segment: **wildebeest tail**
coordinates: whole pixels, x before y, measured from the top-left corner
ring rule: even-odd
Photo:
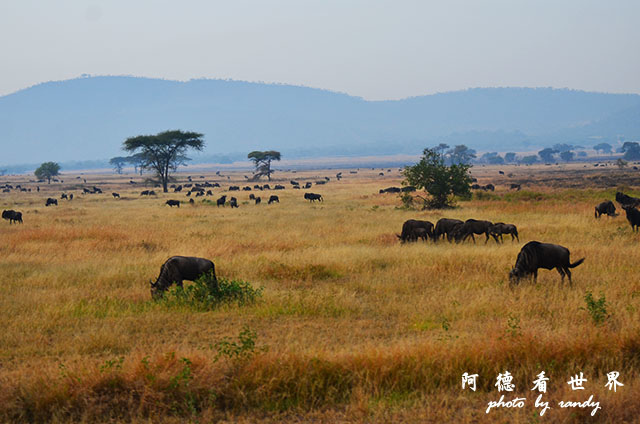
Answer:
[[[572,264],[569,264],[568,266],[569,268],[573,268],[578,266],[584,262],[585,258],[583,258],[579,260]]]

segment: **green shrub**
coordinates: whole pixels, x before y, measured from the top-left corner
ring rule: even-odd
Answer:
[[[609,314],[607,314],[607,304],[604,294],[600,293],[601,297],[597,300],[594,299],[592,294],[590,291],[586,291],[584,298],[586,304],[586,310],[588,311],[596,325],[603,323],[607,319],[609,318]],[[580,308],[584,310],[585,308]]]

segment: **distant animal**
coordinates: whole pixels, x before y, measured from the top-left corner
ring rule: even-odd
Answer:
[[[62,193],[60,198],[61,200],[63,199],[67,199],[68,201],[68,197],[66,193]]]
[[[302,188],[298,185],[296,185],[291,188],[295,189],[299,189]]]
[[[640,199],[630,196],[626,195],[621,192],[617,192],[616,195],[616,201],[620,203],[623,206],[627,206],[636,207],[640,205]]]
[[[226,195],[224,195],[217,199],[216,204],[217,202],[217,207],[222,206],[220,205],[224,206],[226,202]]]
[[[499,172],[498,170],[499,174],[504,175],[505,173],[503,171],[499,170]]]
[[[152,196],[156,196],[156,192],[152,190],[149,190],[148,195],[150,196],[154,195]]]
[[[195,202],[193,198],[190,198],[189,201],[189,203],[193,205]]]
[[[57,200],[52,198],[48,198],[46,201],[46,202],[45,206],[56,205],[57,207],[58,203]]]
[[[231,197],[230,202],[229,201],[231,208],[238,208],[237,199],[235,197]]]
[[[532,274],[535,283],[537,280],[538,269],[541,268],[550,270],[556,268],[561,276],[561,280],[564,281],[565,273],[568,277],[570,285],[571,283],[571,273],[569,268],[573,268],[583,263],[585,258],[580,259],[574,263],[570,263],[570,251],[565,247],[555,244],[543,243],[536,241],[532,241],[523,246],[519,253],[514,267],[509,274],[510,284],[516,284],[521,279]]]
[[[148,196],[150,192],[148,191],[150,190],[143,190],[145,191],[141,191],[140,195],[142,196],[146,196],[144,195]]]
[[[516,226],[512,224],[498,223],[494,223],[489,229],[492,236],[499,237],[501,242],[504,242],[503,237],[504,234],[510,234],[512,238],[512,242],[515,240],[519,241],[518,231]]]
[[[327,181],[323,180],[318,180],[320,181],[315,181],[315,184],[318,185],[322,185],[326,184]]]
[[[119,193],[113,192],[112,195],[114,198],[120,198],[120,197]]]
[[[2,213],[2,218],[9,221],[11,225],[14,221],[16,222],[23,223],[22,217],[22,213],[12,210],[4,210]]]
[[[294,180],[290,180],[290,184],[293,185],[299,185],[299,182]]]
[[[174,192],[181,192],[183,188],[183,186],[182,185],[178,185],[178,186],[174,188]]]
[[[217,279],[215,273],[215,267],[212,261],[204,258],[179,256],[173,256],[166,261],[161,267],[160,273],[155,282],[150,281],[152,298],[156,299],[162,296],[167,289],[174,283],[182,288],[183,280],[194,281],[206,274],[211,273],[213,280],[217,285]]]
[[[180,205],[180,201],[178,200],[167,200],[165,203],[165,204],[171,206],[169,207],[177,206],[179,209]],[[189,199],[192,200],[194,199]]]
[[[483,187],[478,184],[472,184],[471,187],[471,189],[476,190],[478,190],[482,188]]]
[[[323,199],[321,195],[319,194],[312,193],[308,192],[310,193],[305,193],[304,196],[305,199],[311,201],[309,202],[313,202],[317,200],[319,201],[323,201]]]
[[[264,184],[263,186],[263,190],[264,189],[270,190],[271,188],[269,184]]]
[[[249,200],[255,200],[256,197],[255,196],[252,192],[249,196]]]
[[[434,232],[434,241],[440,240],[440,237],[444,238],[445,234],[450,242],[452,240],[453,232],[454,228],[458,225],[462,225],[463,221],[456,219],[441,218],[441,219],[437,221]]]
[[[310,182],[306,182],[304,188],[307,189],[308,189],[312,187],[312,183]]]
[[[461,225],[456,227],[454,231],[454,237],[456,242],[465,241],[469,237],[471,237],[475,245],[475,239],[474,234],[485,234],[486,238],[485,241],[485,245],[488,241],[490,236],[493,237],[497,244],[499,242],[497,236],[491,233],[489,229],[493,224],[489,221],[482,220],[468,219]]]
[[[410,192],[415,192],[416,190],[416,188],[412,186],[406,186],[401,188],[401,191],[405,193]]]
[[[398,193],[402,191],[402,189],[398,187],[387,187],[389,188],[381,189],[379,191],[380,194],[387,193]]]
[[[611,201],[604,201],[596,206],[594,214],[595,218],[600,218],[601,214],[605,214],[609,216],[614,217],[618,214],[616,214],[616,209],[614,203]]]
[[[207,190],[206,192],[206,196],[213,196],[213,194],[212,190]]]
[[[69,200],[73,200],[74,195],[72,193],[70,194],[69,195]]]
[[[495,186],[492,184],[488,184],[483,187],[483,190],[488,191],[488,190],[493,191],[495,190]]]
[[[426,242],[426,236],[434,240],[434,226],[432,222],[411,219],[404,222],[402,228],[401,234],[396,236],[400,239],[402,243],[407,242],[417,241],[418,238],[423,238]]]
[[[255,197],[254,199],[255,201],[255,205],[257,205],[261,203],[261,197],[257,196],[259,197]]]
[[[639,211],[633,207],[624,205],[621,207],[625,210],[627,219],[632,227],[632,231],[637,231],[640,226],[640,211]]]
[[[195,197],[197,197],[204,196],[204,192],[202,191],[197,191]]]
[[[228,190],[229,191],[239,191],[240,189],[240,187],[238,186],[230,186]]]
[[[521,186],[522,185],[513,183],[511,184],[510,185],[510,189],[514,189],[518,191],[521,190]]]
[[[271,204],[275,202],[279,203],[279,199],[278,196],[274,195],[271,195],[268,201],[268,204]]]
[[[285,188],[285,186],[281,185],[276,185],[274,188],[274,190],[284,190]]]

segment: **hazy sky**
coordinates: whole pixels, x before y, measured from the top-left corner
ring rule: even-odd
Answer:
[[[131,75],[183,80],[195,78],[229,78],[239,80],[288,83],[340,91],[370,99],[392,99],[474,87],[500,86],[565,87],[593,91],[640,93],[640,1],[636,0],[501,0],[382,1],[370,0],[231,0],[224,2],[210,0],[154,1],[121,0],[0,0],[0,96],[40,82],[73,78],[85,73],[96,75]]]

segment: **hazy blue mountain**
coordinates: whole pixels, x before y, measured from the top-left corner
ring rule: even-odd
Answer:
[[[475,149],[496,151],[528,149],[564,142],[589,146],[602,141],[615,142],[621,136],[640,140],[640,96],[628,94],[609,94],[545,88],[499,88],[473,89],[391,101],[369,101],[339,93],[305,87],[220,80],[194,80],[185,82],[129,77],[91,77],[41,84],[0,98],[0,142],[3,147],[0,164],[31,163],[53,160],[62,162],[101,159],[124,155],[120,148],[127,137],[143,134],[152,134],[169,129],[181,129],[205,133],[207,149],[193,159],[245,157],[250,150],[271,149],[280,150],[285,157],[345,155],[372,155],[421,152],[423,148],[442,141],[452,144],[465,144]]]

